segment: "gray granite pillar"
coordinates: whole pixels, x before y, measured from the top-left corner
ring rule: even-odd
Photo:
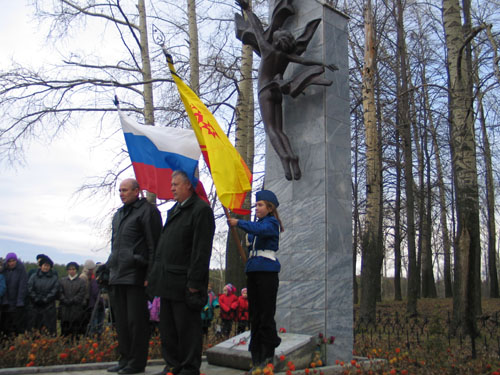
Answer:
[[[280,200],[279,212],[286,230],[281,236],[278,257],[282,265],[276,317],[278,327],[284,327],[288,332],[316,335],[322,332],[326,337],[335,336],[335,343],[327,346],[327,364],[334,364],[335,360],[348,360],[352,357],[353,333],[351,217],[350,138],[348,68],[347,17],[330,6],[328,1],[312,0],[296,0],[292,3],[297,13],[288,19],[283,27],[298,35],[309,20],[322,17],[322,22],[318,28],[304,56],[336,64],[340,69],[335,72],[326,71],[326,78],[333,80],[331,87],[312,86],[296,99],[286,96],[283,105],[285,133],[289,136],[293,148],[300,159],[302,178],[297,181],[287,181],[278,157],[268,140],[266,157],[265,188],[274,191]],[[304,68],[293,63],[288,67],[287,74],[295,74]]]

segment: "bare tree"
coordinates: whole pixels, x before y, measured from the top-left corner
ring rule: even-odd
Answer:
[[[360,314],[363,319],[374,322],[376,304],[380,283],[380,274],[383,260],[382,235],[382,177],[381,154],[375,102],[375,82],[374,78],[376,74],[376,46],[374,21],[371,4],[371,0],[367,0],[365,4],[364,18],[365,24],[365,60],[363,72],[363,99],[366,151],[366,172],[367,176],[366,193],[367,200],[366,207],[366,225],[362,241],[361,282]]]
[[[465,0],[465,26],[462,22],[461,8],[457,0],[443,0],[443,17],[447,51],[450,86],[450,126],[457,215],[457,232],[455,254],[454,304],[453,309],[455,324],[474,340],[477,333],[475,316],[481,311],[479,278],[480,258],[479,210],[477,176],[473,102],[471,83],[469,79],[472,75],[470,60],[470,41],[480,30],[471,30],[467,11],[469,3]]]

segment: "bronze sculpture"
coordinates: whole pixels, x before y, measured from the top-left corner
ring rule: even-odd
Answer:
[[[304,52],[322,19],[312,20],[307,24],[303,33],[296,39],[290,31],[281,28],[287,18],[295,13],[291,0],[280,0],[274,9],[269,27],[265,30],[257,16],[251,11],[247,0],[236,0],[236,4],[240,6],[245,17],[235,14],[236,34],[238,39],[252,47],[255,53],[261,57],[258,75],[258,97],[262,118],[266,132],[283,165],[285,177],[289,180],[302,178],[297,155],[293,151],[287,136],[283,131],[283,122],[282,105],[283,95],[289,95],[295,98],[307,87],[311,85],[329,86],[333,82],[322,77],[326,67],[334,72],[338,68],[333,64],[327,65],[321,62],[305,58],[301,56]],[[290,62],[310,66],[297,75],[289,79],[284,79],[284,74]]]

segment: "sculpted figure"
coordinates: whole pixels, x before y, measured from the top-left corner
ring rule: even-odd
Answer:
[[[236,34],[237,38],[245,44],[251,45],[255,52],[261,57],[258,75],[258,96],[261,113],[267,135],[281,160],[287,180],[300,179],[301,175],[298,158],[293,151],[287,136],[283,131],[283,124],[282,105],[283,95],[289,95],[295,98],[310,85],[318,85],[329,86],[333,82],[322,77],[326,67],[332,71],[338,70],[334,64],[327,65],[322,62],[301,57],[320,23],[321,19],[312,20],[307,24],[303,33],[296,39],[290,31],[281,28],[286,19],[295,13],[291,4],[292,0],[280,0],[273,11],[270,26],[265,30],[257,16],[249,8],[248,0],[236,0],[236,4],[240,6],[245,17],[235,14]],[[301,64],[309,67],[292,78],[285,80],[283,76],[290,62]]]

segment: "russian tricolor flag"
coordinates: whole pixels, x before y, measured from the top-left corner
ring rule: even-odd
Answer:
[[[173,198],[171,191],[171,177],[174,170],[182,170],[187,174],[197,193],[202,199],[207,200],[206,194],[201,183],[195,176],[201,151],[193,130],[168,127],[162,127],[138,124],[135,120],[118,111],[129,154],[137,180],[141,188],[156,194],[158,198],[167,200]]]

